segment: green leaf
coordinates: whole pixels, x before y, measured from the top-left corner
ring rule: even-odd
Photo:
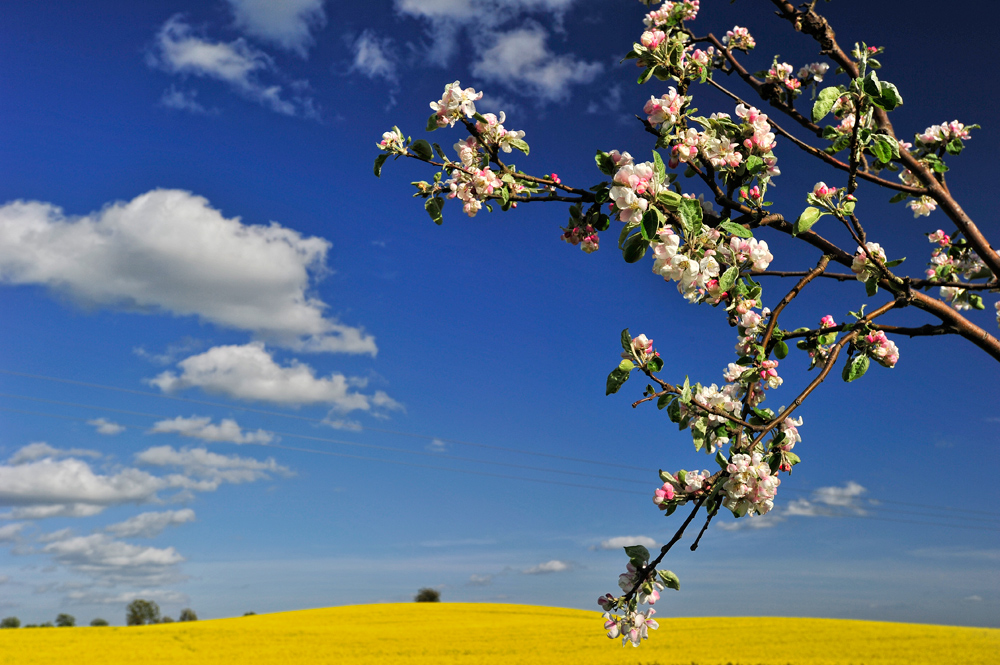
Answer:
[[[736,266],[732,266],[723,273],[719,280],[719,289],[721,293],[729,292],[733,286],[739,274],[739,270]]]
[[[663,362],[661,358],[657,356],[654,356],[647,361],[647,368],[652,372],[659,372],[663,366]]]
[[[903,258],[891,261],[885,263],[886,267],[894,267],[899,265],[903,263],[906,259],[905,257]]]
[[[877,97],[872,98],[871,102],[887,111],[891,111],[904,103],[895,85],[887,82],[880,82],[881,94]]]
[[[657,574],[665,587],[676,590],[680,590],[680,581],[676,574],[668,570],[658,570]]]
[[[627,381],[631,373],[623,370],[618,367],[616,367],[608,376],[606,384],[606,395],[618,392],[623,383]]]
[[[699,201],[695,199],[682,199],[678,208],[678,212],[684,229],[690,237],[697,236],[701,229],[703,216],[703,211]]]
[[[435,113],[428,118],[427,124],[425,129],[429,132],[439,129],[437,122],[437,114]]]
[[[656,182],[661,184],[666,178],[666,168],[659,153],[655,150],[653,151],[654,163],[654,171]]]
[[[509,145],[517,149],[526,155],[530,154],[529,153],[529,147],[527,143],[521,139],[512,139],[509,141]]]
[[[641,234],[644,239],[649,240],[656,239],[659,228],[661,212],[654,208],[650,208],[643,214],[641,225]]]
[[[685,381],[682,387],[682,392],[680,396],[680,401],[685,404],[690,404],[692,397],[692,391],[689,383],[689,379],[686,375]]]
[[[888,143],[883,140],[877,140],[871,147],[872,152],[881,163],[889,163],[892,158],[892,151]]]
[[[874,296],[878,291],[878,277],[874,276],[865,282],[866,293],[868,297]]]
[[[388,153],[384,153],[377,156],[375,160],[374,167],[374,175],[379,178],[383,165],[390,155]]]
[[[750,173],[754,173],[760,169],[765,164],[762,158],[756,155],[752,155],[747,158],[746,165],[746,170]]]
[[[593,225],[597,231],[601,231],[602,232],[608,230],[610,226],[610,217],[606,214],[601,213],[594,222]]]
[[[622,249],[624,248],[624,244],[629,237],[629,233],[639,226],[640,222],[635,221],[631,221],[625,225],[620,233],[619,240],[619,248]]]
[[[612,175],[614,171],[614,163],[609,154],[598,150],[595,156],[595,161],[600,171],[606,175]]]
[[[726,469],[729,463],[727,459],[723,454],[721,450],[717,450],[715,457],[715,460],[719,465],[721,469]]]
[[[443,222],[442,210],[444,205],[444,199],[438,197],[428,198],[425,204],[425,209],[436,224],[441,225]]]
[[[640,75],[637,80],[637,82],[639,85],[643,84],[649,80],[652,76],[656,67],[654,66],[646,69]]]
[[[631,360],[627,359],[622,359],[618,367],[621,371],[629,372],[635,368],[635,364]]]
[[[801,462],[800,457],[794,453],[790,452],[784,452],[783,455],[790,465],[792,466],[796,465]]]
[[[968,300],[970,304],[973,308],[977,310],[981,310],[985,309],[985,304],[984,306],[983,300],[979,295],[973,294],[968,294]]]
[[[632,563],[639,562],[637,568],[645,564],[650,559],[650,554],[647,548],[641,545],[625,546],[624,548],[625,552]]]
[[[960,154],[964,147],[963,142],[958,138],[953,138],[946,146],[946,152],[949,154],[956,155]]]
[[[679,193],[669,189],[665,189],[658,194],[657,200],[665,205],[669,210],[677,210],[684,199]]]
[[[425,160],[429,160],[433,158],[433,150],[429,142],[423,139],[418,139],[409,146],[410,150],[418,157]]]
[[[673,398],[673,395],[668,394],[664,394],[659,397],[657,401],[657,407],[660,411],[667,406]],[[661,470],[661,477],[663,473]]]
[[[870,363],[869,357],[865,354],[861,354],[850,360],[845,366],[842,373],[842,377],[845,382],[851,382],[859,378],[864,375],[868,368]]]
[[[677,399],[672,399],[667,406],[667,414],[671,421],[675,423],[680,423],[681,420],[680,403]]]
[[[731,221],[725,221],[718,225],[718,229],[719,229],[737,237],[744,238],[752,238],[753,236],[750,230],[741,225]]]
[[[628,327],[621,332],[621,344],[624,351],[631,353],[633,349],[632,348],[632,339],[629,332]]]
[[[622,248],[624,260],[628,263],[635,263],[642,259],[650,243],[639,234],[634,234],[626,240]]]
[[[874,100],[881,97],[882,93],[881,84],[876,73],[874,71],[870,71],[864,78],[862,84],[862,90]]]
[[[821,210],[812,206],[808,206],[800,215],[796,221],[793,228],[793,235],[797,235],[808,231],[818,220],[823,214]]]
[[[836,86],[823,89],[818,94],[812,109],[812,122],[817,123],[825,117],[831,110],[836,101],[844,93],[839,87]]]
[[[789,351],[789,347],[785,341],[780,341],[775,345],[774,350],[775,357],[780,360],[785,358]]]
[[[900,192],[893,196],[889,201],[889,203],[898,203],[904,201],[908,199],[910,195],[905,192]]]

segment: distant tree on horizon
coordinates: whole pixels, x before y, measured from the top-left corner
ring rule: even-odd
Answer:
[[[193,609],[189,608],[186,608],[181,611],[178,621],[183,622],[197,621],[198,619],[197,615]]]
[[[438,590],[431,588],[421,588],[418,593],[414,598],[415,602],[440,602],[440,593]]]
[[[90,623],[90,626],[97,627],[108,626],[109,624],[107,620],[98,617],[93,619]]]
[[[158,606],[155,602],[142,599],[136,599],[127,606],[126,615],[126,624],[129,626],[155,624],[160,622],[160,610]]]
[[[55,626],[60,627],[76,627],[76,620],[74,616],[65,613],[61,613],[56,616],[55,622]]]
[[[13,628],[19,628],[21,625],[20,621],[15,615],[10,617],[6,617],[0,620],[0,629]]]

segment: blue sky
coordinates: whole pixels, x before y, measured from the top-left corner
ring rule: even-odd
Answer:
[[[617,362],[620,328],[653,337],[673,377],[718,383],[736,340],[715,309],[690,306],[644,265],[626,266],[607,235],[604,249],[590,256],[559,241],[565,207],[537,204],[469,219],[449,203],[442,227],[432,224],[407,184],[432,175],[408,163],[390,161],[377,181],[370,170],[381,134],[394,124],[421,138],[430,103],[454,79],[487,92],[481,110],[503,110],[533,149],[517,166],[586,188],[602,179],[592,164],[595,148],[645,154],[652,144],[633,117],[662,85],[635,86],[633,66],[618,62],[641,31],[642,5],[628,0],[501,0],[491,13],[470,0],[377,0],[367,3],[157,0],[148,2],[22,3],[7,8],[0,29],[0,308],[0,613],[39,623],[63,612],[120,623],[132,597],[155,598],[169,615],[191,606],[204,618],[345,604],[409,600],[420,586],[439,587],[445,601],[514,602],[593,609],[624,566],[621,542],[663,543],[677,526],[650,503],[658,469],[705,468],[712,463],[656,409],[629,409],[642,386],[605,398],[604,379]],[[990,509],[996,500],[998,374],[992,362],[961,338],[900,339],[901,361],[892,371],[878,367],[850,387],[833,378],[802,409],[802,463],[780,488],[775,514],[753,520],[720,520],[693,555],[683,548],[667,560],[684,585],[656,606],[662,615],[799,615],[1000,626],[1000,523]],[[842,41],[885,45],[883,78],[897,84],[906,102],[892,117],[901,135],[952,119],[982,124],[948,174],[952,192],[988,235],[998,232],[989,155],[1000,139],[989,113],[997,93],[967,65],[986,55],[988,22],[937,12],[930,26],[913,2],[823,5]],[[750,69],[765,68],[776,52],[797,67],[816,60],[814,42],[788,32],[764,2],[703,0],[697,33],[747,25],[758,41]],[[949,226],[941,213],[917,220],[882,193],[862,187],[868,230],[894,257],[906,255],[918,275],[931,250],[922,234]],[[784,316],[806,326],[828,313],[841,321],[865,299],[861,284],[818,284]],[[794,212],[817,179],[840,185],[836,172],[817,170],[780,141],[776,205]],[[801,354],[782,362],[786,384],[771,400],[784,405],[808,379]],[[817,257],[796,257],[787,239],[766,235],[778,269],[803,269]],[[698,108],[732,112],[731,103],[701,87],[695,93]],[[957,30],[965,36],[961,61],[943,46]],[[995,332],[991,296],[976,322]],[[916,312],[896,316],[903,325],[926,323]],[[444,146],[461,136],[434,134]]]

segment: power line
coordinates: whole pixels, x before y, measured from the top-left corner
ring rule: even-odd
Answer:
[[[326,420],[262,409],[180,397],[74,380],[0,369],[0,374],[53,382],[156,398],[248,412],[320,424],[330,425]],[[554,459],[641,471],[649,471],[646,468],[598,460],[559,455],[547,453],[439,437],[409,432],[359,425],[361,430],[431,440],[438,440],[447,443],[549,458]]]
[[[585,488],[624,494],[648,496],[648,492],[617,489],[520,476],[402,461],[284,445],[258,442],[250,445],[343,458],[482,476],[578,488]],[[292,433],[272,431],[268,433],[297,438],[397,452],[445,458],[485,464],[492,464],[542,472],[571,473],[559,470],[494,462],[428,452],[402,449]],[[982,527],[973,525],[899,519],[852,513],[838,513],[827,516],[857,518],[900,523],[996,531],[1000,528]],[[0,407],[0,410],[87,423],[87,419],[40,412],[34,412]],[[103,408],[40,398],[24,397],[29,400],[99,409]],[[603,479],[645,484],[644,481],[596,476],[579,473],[578,475]],[[130,411],[113,410],[151,418],[165,418],[161,415]],[[997,526],[995,521],[966,517],[959,517],[966,521],[976,521]],[[785,491],[802,494],[810,491],[787,487]],[[923,514],[891,509],[885,512],[901,514]],[[11,395],[0,393],[0,397],[8,397]],[[942,510],[948,507],[935,507]]]

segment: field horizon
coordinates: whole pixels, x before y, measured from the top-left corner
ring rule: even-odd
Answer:
[[[680,618],[657,616],[660,626],[640,648],[623,647],[605,637],[600,612],[529,605],[472,603],[399,603],[330,607],[183,623],[130,627],[82,627],[51,630],[0,630],[0,665],[45,665],[57,663],[191,663],[249,662],[266,663],[507,663],[575,664],[640,663],[647,665],[835,665],[916,665],[946,662],[989,665],[1000,650],[1000,629],[840,619],[777,617],[714,617]]]

